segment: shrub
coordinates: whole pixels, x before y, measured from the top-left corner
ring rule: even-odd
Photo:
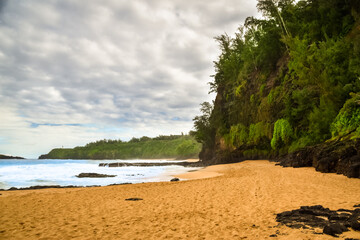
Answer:
[[[273,137],[271,141],[271,146],[273,149],[277,149],[285,145],[287,145],[289,144],[291,140],[293,135],[293,131],[291,126],[287,119],[279,119],[275,122],[274,126]]]
[[[331,125],[331,132],[333,137],[340,136],[344,135],[352,131],[355,131],[360,133],[360,93],[354,94],[355,93],[351,94],[352,98],[348,99],[345,103],[332,124]]]
[[[231,126],[229,134],[230,136],[231,143],[234,147],[238,147],[244,144],[246,144],[248,137],[248,131],[247,127],[242,124],[239,124]]]

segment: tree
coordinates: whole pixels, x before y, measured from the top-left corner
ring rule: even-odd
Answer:
[[[194,126],[195,130],[193,134],[196,140],[201,143],[205,144],[209,144],[210,143],[212,139],[211,135],[212,131],[212,128],[210,122],[211,115],[213,107],[209,102],[202,102],[200,110],[203,114],[201,116],[197,116],[193,119],[194,123]]]

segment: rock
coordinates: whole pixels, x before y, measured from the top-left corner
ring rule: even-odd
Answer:
[[[269,235],[269,237],[277,237],[277,235],[275,234],[271,234],[273,235]]]
[[[338,223],[333,223],[335,224],[330,224],[325,226],[323,230],[323,233],[326,234],[337,237],[338,234],[342,234],[344,232],[349,230],[345,227],[345,226]]]
[[[198,165],[200,163],[182,162],[160,162],[162,163],[156,162],[137,163],[133,163],[125,162],[127,163],[121,162],[116,162],[114,163],[99,163],[98,167],[131,167],[129,166],[138,167],[145,167],[164,166],[170,166],[177,165],[187,167],[194,167]]]
[[[357,231],[360,231],[360,222],[356,220],[354,220],[350,222],[350,224],[351,228]]]
[[[335,166],[337,162],[338,158],[334,156],[329,156],[331,157],[325,157],[319,160],[317,166],[315,166],[315,169],[318,171],[326,173],[331,172],[335,172]]]
[[[331,210],[320,205],[315,206],[303,206],[299,209],[283,212],[276,215],[276,221],[286,225],[291,228],[297,229],[304,228],[302,229],[309,228],[313,230],[318,229],[318,228],[323,229],[323,233],[334,236],[336,236],[341,233],[347,231],[350,227],[356,231],[360,230],[360,207],[354,210],[340,209],[336,211]]]
[[[351,164],[348,170],[347,175],[350,178],[360,178],[360,159],[359,162]]]
[[[97,174],[99,173],[81,173],[78,175],[76,175],[76,177],[81,178],[103,178],[112,177],[116,177],[116,175],[99,174]]]
[[[284,167],[315,167],[316,170],[321,172],[328,173],[328,172],[342,174],[350,178],[360,178],[360,137],[355,139],[340,139],[329,141],[313,146],[309,146],[288,154],[276,157],[274,160]]]
[[[124,200],[128,201],[135,201],[144,200],[141,198],[129,198]]]
[[[180,179],[178,178],[174,178],[170,180],[171,182],[180,181]]]
[[[360,208],[360,204],[356,204],[358,205],[354,205],[353,207],[358,208]]]

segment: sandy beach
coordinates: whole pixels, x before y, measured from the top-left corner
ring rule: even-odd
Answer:
[[[311,168],[283,168],[268,161],[246,161],[242,163],[212,166],[201,170],[177,176],[181,179],[193,179],[187,181],[154,183],[86,188],[9,191],[0,192],[0,239],[339,239],[326,235],[318,235],[307,229],[292,229],[275,222],[276,213],[296,209],[301,206],[320,205],[335,210],[340,208],[353,209],[354,204],[360,204],[360,179],[350,179],[341,175],[320,173]],[[341,235],[340,239],[350,238],[360,238],[360,232],[350,231]],[[139,201],[125,201],[129,198],[143,198]],[[275,233],[277,237],[269,237]]]

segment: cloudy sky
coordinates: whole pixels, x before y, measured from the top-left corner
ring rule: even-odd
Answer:
[[[215,96],[208,95],[210,75],[214,73],[213,64],[219,53],[218,46],[213,37],[224,33],[233,34],[247,16],[256,15],[256,0],[130,0],[46,0],[0,0],[0,153],[34,158],[56,147],[73,147],[104,138],[128,140],[132,137],[151,136],[186,133],[192,129],[192,119],[199,114],[199,104],[205,101],[211,101]]]

